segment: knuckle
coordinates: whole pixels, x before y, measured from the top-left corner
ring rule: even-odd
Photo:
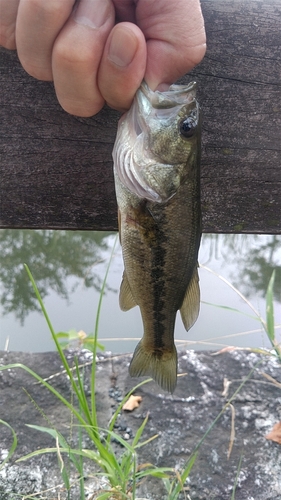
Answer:
[[[28,9],[28,10],[37,14],[37,16],[43,16],[47,19],[51,17],[56,19],[58,15],[65,11],[66,6],[68,8],[72,6],[74,0],[47,0],[49,1],[43,0],[27,0],[25,5]]]
[[[69,66],[74,68],[73,71],[77,67],[82,67],[87,66],[90,70],[91,64],[94,58],[93,55],[93,50],[91,50],[85,45],[83,46],[74,39],[65,38],[59,36],[54,45],[53,50],[53,58],[55,58],[57,63],[58,64],[69,67]]]

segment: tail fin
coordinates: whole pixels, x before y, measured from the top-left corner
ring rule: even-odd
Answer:
[[[160,357],[158,352],[147,352],[140,341],[136,348],[129,368],[129,372],[132,377],[137,377],[147,375],[152,377],[162,389],[172,393],[175,390],[177,381],[177,353],[175,345],[170,352],[164,352]]]

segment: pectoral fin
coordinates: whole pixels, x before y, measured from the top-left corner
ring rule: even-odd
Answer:
[[[126,273],[124,270],[123,277],[120,288],[119,303],[120,307],[122,311],[127,311],[136,306],[137,305],[133,296],[132,293],[127,277]]]
[[[197,265],[194,270],[192,278],[188,286],[180,311],[182,319],[184,326],[187,331],[191,328],[197,319],[199,313],[200,303],[200,296],[199,281],[198,270]]]

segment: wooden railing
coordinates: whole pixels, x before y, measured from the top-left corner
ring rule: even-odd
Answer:
[[[281,39],[281,0],[201,0],[206,25],[208,49],[204,60],[183,81],[197,80],[198,84],[198,96],[203,112],[203,135],[201,181],[203,224],[203,232],[280,233],[281,225]],[[35,80],[26,74],[19,63],[16,53],[0,49],[1,80],[0,103],[1,125],[0,192],[0,228],[51,228],[109,230],[117,230],[117,214],[113,180],[111,155],[119,114],[107,107],[89,120],[70,116],[59,107],[52,84]]]

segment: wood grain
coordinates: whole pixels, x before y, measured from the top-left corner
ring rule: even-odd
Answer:
[[[198,82],[198,95],[203,112],[203,140],[201,182],[203,225],[203,232],[281,233],[281,174],[281,4],[280,0],[201,0],[206,24],[208,47],[206,56],[201,64],[181,81],[187,82],[194,79]],[[119,114],[106,107],[97,115],[89,119],[73,117],[64,112],[58,104],[52,84],[35,80],[26,74],[20,65],[16,53],[0,49],[1,88],[0,97],[0,228],[56,228],[98,230],[117,230],[117,220],[111,156]]]

